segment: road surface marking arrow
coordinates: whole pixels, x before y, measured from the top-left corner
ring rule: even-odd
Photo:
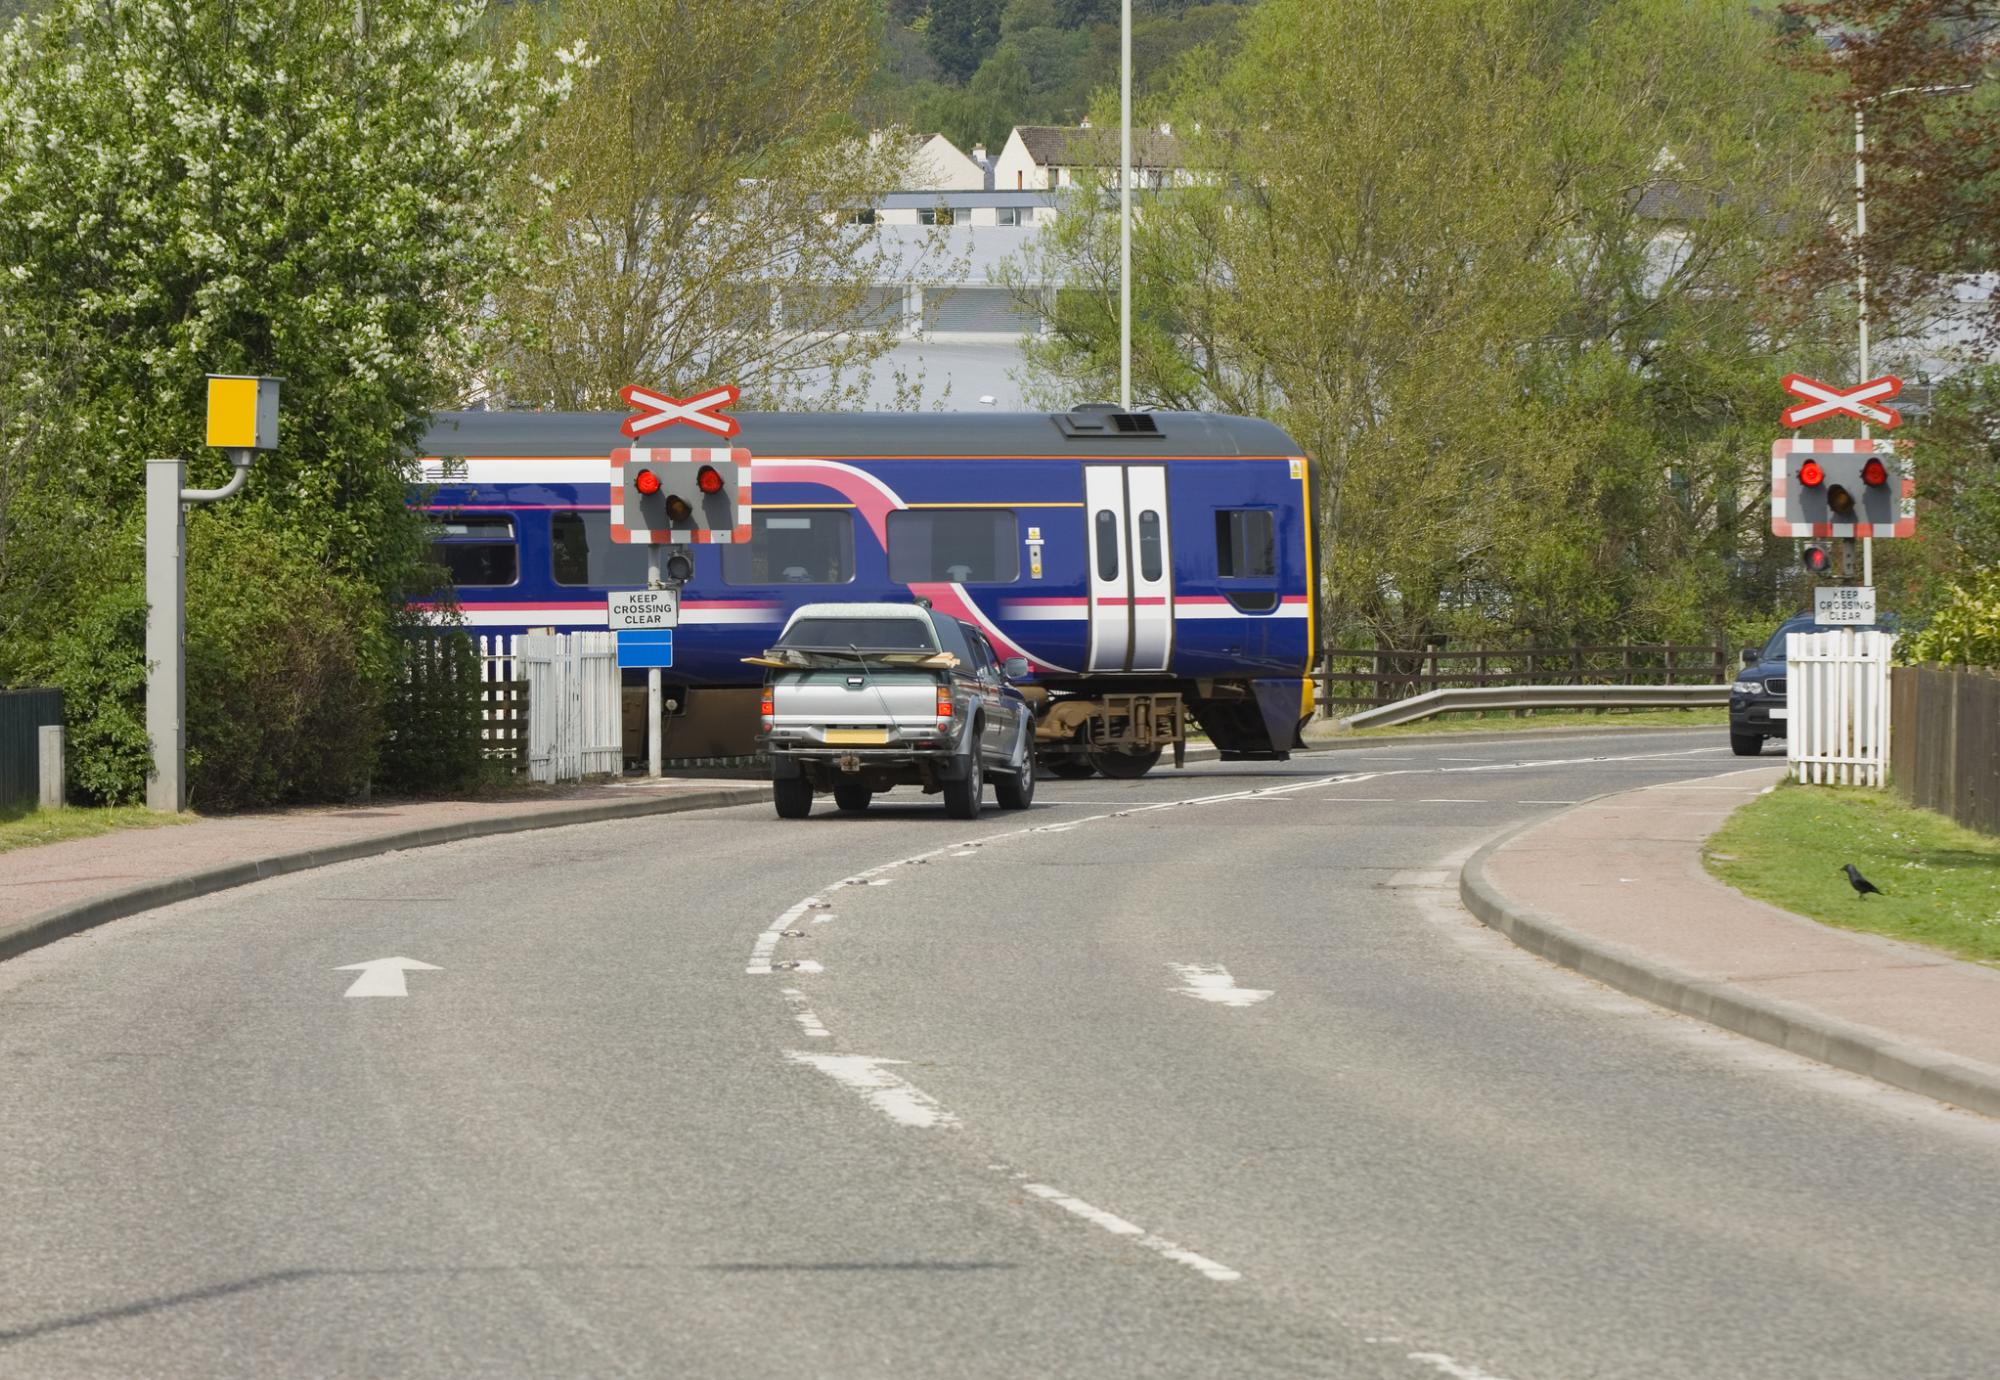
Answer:
[[[1894,409],[1880,408],[1868,405],[1874,400],[1895,397],[1900,392],[1902,381],[1898,376],[1882,376],[1845,392],[1805,376],[1793,374],[1782,379],[1782,385],[1787,392],[1813,401],[1787,409],[1781,416],[1782,425],[1798,427],[1827,416],[1843,413],[1888,427],[1900,425],[1901,415]]]
[[[438,966],[405,957],[391,957],[338,967],[335,971],[358,971],[362,974],[343,994],[348,998],[385,996],[400,997],[408,995],[405,975],[407,971],[441,971]]]
[[[1264,1001],[1274,994],[1271,990],[1239,989],[1234,978],[1222,965],[1201,965],[1169,964],[1186,985],[1171,990],[1193,997],[1234,1007],[1246,1007]]]

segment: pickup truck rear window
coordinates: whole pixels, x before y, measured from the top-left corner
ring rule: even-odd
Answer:
[[[938,645],[928,620],[919,618],[805,617],[795,621],[779,639],[777,646],[805,649],[884,651],[937,651]]]

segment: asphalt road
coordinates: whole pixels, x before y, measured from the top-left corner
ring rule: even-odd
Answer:
[[[144,915],[0,964],[0,1376],[876,1376],[1773,1377],[1993,1377],[2000,1360],[2000,1127],[1670,1016],[1520,954],[1456,908],[1453,863],[1495,833],[1589,795],[1740,768],[1713,730],[1486,742],[1418,739],[1270,764],[1206,764],[1132,783],[1044,781],[1036,810],[954,824],[934,802],[890,796],[867,815],[780,822],[764,807],[571,828],[450,845],[297,875]],[[418,959],[403,997],[348,997],[357,962]]]

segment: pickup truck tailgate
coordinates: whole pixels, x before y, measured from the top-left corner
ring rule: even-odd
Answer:
[[[782,672],[772,682],[774,729],[819,727],[930,728],[936,724],[938,678],[930,673],[872,667],[864,672],[858,668],[821,668]]]

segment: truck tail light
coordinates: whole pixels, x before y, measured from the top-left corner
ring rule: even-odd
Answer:
[[[940,685],[937,689],[937,725],[939,729],[948,729],[951,725],[953,717],[953,707],[952,694],[949,685]]]
[[[760,707],[761,725],[766,732],[774,727],[775,718],[774,709],[774,694],[772,688],[766,687],[762,694]]]

